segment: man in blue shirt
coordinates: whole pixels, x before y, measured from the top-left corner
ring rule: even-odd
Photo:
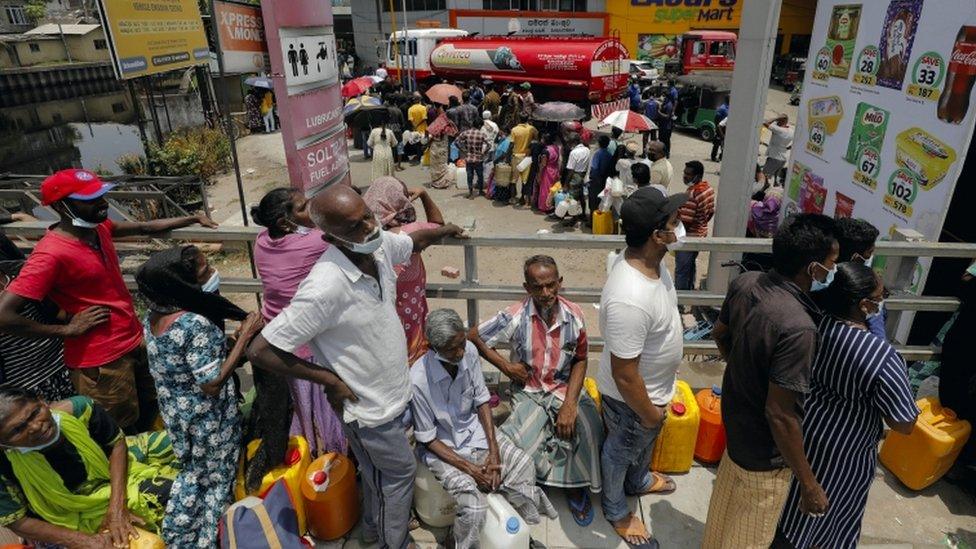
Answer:
[[[630,104],[630,109],[635,112],[641,112],[641,93],[637,78],[632,76],[628,88],[628,92]]]
[[[648,92],[644,106],[644,116],[646,117],[657,125],[659,122],[659,117],[660,101],[653,95]],[[658,140],[658,130],[643,133],[643,147],[645,151],[649,142]]]
[[[725,135],[724,128],[719,124],[729,115],[729,110],[730,96],[726,95],[722,104],[717,109],[714,117],[715,131],[712,140],[712,148],[710,156],[711,161],[716,162],[721,161]]]
[[[457,511],[452,533],[457,548],[475,547],[487,515],[486,493],[499,492],[505,497],[528,524],[538,524],[541,520],[540,512],[551,518],[556,518],[556,511],[545,494],[535,483],[535,465],[531,458],[505,436],[495,432],[479,355],[474,345],[467,341],[465,325],[454,310],[440,309],[430,313],[424,330],[431,349],[409,369],[413,394],[411,405],[418,456],[456,501]]]
[[[604,190],[607,180],[610,175],[614,165],[613,156],[608,149],[610,142],[609,136],[601,135],[598,139],[599,148],[594,154],[591,160],[589,179],[587,190],[587,202],[581,205],[584,210],[585,223],[587,227],[592,227],[592,212],[599,208],[600,200],[600,193]],[[585,211],[587,203],[589,207],[590,214]]]
[[[677,94],[676,89],[673,94],[669,92],[663,101],[659,108],[659,116],[656,122],[658,126],[658,140],[664,144],[665,148],[665,157],[670,159],[671,145],[671,137],[673,126],[673,122],[672,118],[675,111],[676,100],[674,98]]]

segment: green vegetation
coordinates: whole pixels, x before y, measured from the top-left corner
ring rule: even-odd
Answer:
[[[46,4],[44,0],[29,0],[24,7],[25,15],[32,21],[36,23],[46,16]]]
[[[230,143],[222,131],[203,128],[196,128],[173,132],[162,145],[150,144],[147,158],[137,155],[124,155],[116,161],[123,173],[140,175],[145,174],[164,176],[198,176],[207,184],[213,183],[214,177],[228,170],[230,165]]]

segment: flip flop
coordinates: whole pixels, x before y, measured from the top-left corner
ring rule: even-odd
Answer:
[[[666,475],[651,471],[651,473],[654,479],[650,487],[645,491],[635,494],[629,494],[633,496],[640,496],[654,494],[669,494],[675,491],[676,485],[672,479]]]
[[[659,549],[659,544],[657,540],[653,538],[644,525],[637,517],[630,515],[631,520],[626,527],[618,527],[611,524],[618,535],[629,547],[640,549]],[[637,536],[646,537],[648,541],[642,544],[632,544],[627,539],[628,536]]]
[[[585,491],[582,492],[583,497],[578,501],[571,498],[567,498],[568,503],[574,520],[578,526],[585,527],[591,524],[594,518],[595,513],[591,502],[590,495]]]

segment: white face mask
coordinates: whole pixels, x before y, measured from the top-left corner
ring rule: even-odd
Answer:
[[[686,241],[686,237],[687,235],[686,230],[682,222],[679,221],[678,226],[672,231],[668,231],[675,233],[676,241],[667,245],[668,251],[674,251],[679,249],[683,246]]]
[[[88,229],[92,229],[97,227],[100,223],[91,222],[80,218],[73,212],[66,202],[64,204],[65,210],[68,214],[72,221],[72,225],[76,227]]]
[[[866,320],[870,320],[881,315],[884,306],[885,300],[883,299],[877,302],[871,300],[867,300],[878,307],[876,311],[872,313],[866,313]]]
[[[57,414],[52,414],[52,418],[55,425],[55,432],[50,440],[42,444],[32,447],[6,447],[10,449],[16,450],[22,454],[25,454],[36,451],[40,451],[49,447],[59,440],[61,433],[61,429],[60,425],[61,421],[61,416]]]
[[[456,367],[460,366],[462,360],[450,360],[442,355],[437,351],[435,355],[440,362]]]
[[[343,246],[355,253],[367,255],[373,253],[381,247],[382,243],[382,232],[378,223],[375,228],[366,238],[363,242],[359,243],[349,241],[333,234],[332,237],[341,242]]]
[[[220,276],[218,271],[214,270],[213,274],[211,276],[201,287],[202,291],[209,293],[215,293],[219,290],[220,282]]]
[[[300,235],[306,235],[310,234],[311,230],[309,227],[295,223],[294,221],[288,220],[288,222],[292,224],[294,227],[293,233]]]

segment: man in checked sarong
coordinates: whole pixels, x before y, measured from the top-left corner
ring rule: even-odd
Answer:
[[[587,364],[587,337],[582,311],[579,306],[559,296],[562,280],[553,257],[538,255],[528,259],[524,266],[525,288],[529,295],[524,300],[508,307],[470,333],[469,337],[483,356],[513,381],[517,389],[512,398],[512,415],[499,429],[534,459],[537,481],[544,485],[568,489],[568,500],[575,521],[584,527],[594,519],[588,490],[598,494],[602,487],[599,457],[603,436],[602,419],[594,401],[582,390]],[[502,343],[508,344],[511,350],[508,361],[494,349]]]

